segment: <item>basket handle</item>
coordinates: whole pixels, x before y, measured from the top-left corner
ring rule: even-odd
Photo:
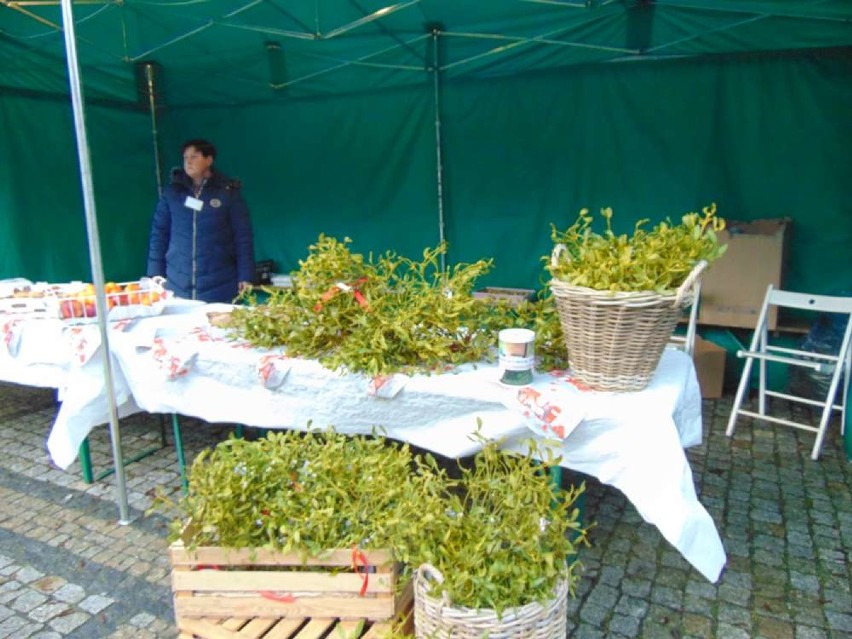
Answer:
[[[677,290],[675,300],[673,305],[677,307],[681,305],[684,295],[695,286],[705,268],[709,265],[706,260],[700,260],[695,266],[687,277]]]
[[[567,247],[562,243],[557,243],[554,247],[551,254],[551,266],[555,268],[558,264],[558,260],[562,253],[567,251]]]
[[[439,585],[444,583],[444,577],[440,570],[429,563],[424,563],[419,566],[418,571],[423,578],[437,582]],[[446,590],[442,590],[442,601],[445,606],[451,606],[452,604],[449,595]]]

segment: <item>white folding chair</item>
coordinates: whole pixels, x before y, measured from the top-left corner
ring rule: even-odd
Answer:
[[[694,286],[694,296],[692,304],[690,308],[686,332],[682,335],[677,335],[673,334],[670,338],[668,346],[682,350],[691,357],[694,355],[694,350],[697,331],[697,319],[701,288],[701,281],[699,280]]]
[[[737,352],[738,357],[745,358],[745,363],[725,435],[732,436],[737,419],[741,415],[817,433],[811,456],[814,460],[818,459],[828,424],[833,410],[839,410],[841,414],[841,433],[845,425],[850,373],[852,369],[852,350],[849,345],[852,340],[852,297],[840,297],[799,293],[775,289],[771,284],[767,291],[749,350]],[[818,313],[846,314],[846,324],[838,352],[834,354],[825,354],[772,345],[767,321],[769,309],[774,306]],[[788,393],[768,390],[766,386],[766,372],[767,362],[775,362],[793,367],[802,367],[831,377],[826,397],[821,400]],[[767,414],[767,397],[779,398],[798,403],[821,407],[821,417],[818,427]],[[756,359],[759,370],[758,406],[756,412],[740,408],[749,388],[752,366]],[[840,401],[836,401],[838,388],[842,379],[846,379],[840,389]]]

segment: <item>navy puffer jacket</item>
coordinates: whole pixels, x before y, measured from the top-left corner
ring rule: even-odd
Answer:
[[[240,193],[240,183],[214,170],[197,195],[194,191],[191,178],[181,169],[173,169],[171,184],[165,188],[154,213],[149,244],[147,276],[163,276],[167,279],[166,287],[180,297],[211,302],[230,302],[237,296],[239,281],[253,282],[255,275],[252,230],[247,206]],[[187,197],[197,197],[203,204],[198,212],[187,206]]]

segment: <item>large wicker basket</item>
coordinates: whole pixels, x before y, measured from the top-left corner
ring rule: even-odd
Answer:
[[[425,563],[414,574],[415,628],[416,639],[481,639],[485,637],[492,639],[564,639],[567,635],[567,611],[568,581],[563,581],[558,584],[553,598],[544,605],[533,603],[503,611],[499,618],[495,610],[485,609],[478,610],[453,605],[445,593],[441,598],[429,595],[430,581],[443,582],[443,576],[437,569]]]
[[[549,282],[555,301],[566,343],[571,370],[577,379],[595,390],[608,391],[637,391],[643,389],[653,376],[663,352],[684,309],[693,304],[695,288],[708,262],[700,261],[676,292],[661,294],[653,291],[623,292],[602,291],[574,285],[554,279]],[[558,259],[559,249],[557,245],[553,255],[554,262]]]

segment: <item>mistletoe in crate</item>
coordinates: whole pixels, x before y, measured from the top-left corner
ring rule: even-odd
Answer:
[[[322,234],[292,276],[293,289],[272,292],[266,304],[258,306],[250,295],[249,306],[235,309],[230,325],[238,333],[259,347],[285,346],[289,354],[317,359],[327,368],[374,376],[400,372],[437,372],[456,365],[492,359],[498,330],[511,327],[541,327],[546,338],[559,328],[552,302],[527,303],[520,308],[475,298],[471,295],[477,279],[491,269],[491,259],[441,269],[440,260],[447,246],[425,249],[420,262],[389,251],[374,259],[350,252],[351,239],[338,240]],[[549,353],[548,347],[543,346],[539,353]]]
[[[442,488],[446,477],[431,456],[414,456],[408,446],[396,444],[378,436],[349,436],[330,431],[301,433],[294,431],[275,432],[253,442],[233,437],[200,454],[190,468],[188,494],[176,503],[160,495],[156,506],[175,515],[170,527],[171,541],[181,538],[187,547],[220,546],[227,548],[264,548],[316,557],[329,549],[403,549],[420,540],[422,529],[444,513]]]

